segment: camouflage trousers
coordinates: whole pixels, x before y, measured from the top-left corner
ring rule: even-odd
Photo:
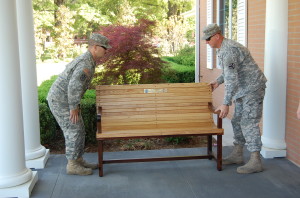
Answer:
[[[259,124],[262,117],[263,103],[265,92],[265,88],[262,88],[241,98],[235,99],[235,110],[234,115],[231,121],[233,127],[234,137],[234,145],[245,145],[247,142],[247,149],[251,152],[260,151],[262,146],[260,130]]]
[[[70,120],[70,111],[69,107],[67,103],[62,103],[49,99],[48,102],[51,111],[62,130],[64,135],[66,148],[65,147],[66,158],[69,160],[75,160],[82,156],[84,152],[85,140],[85,130],[83,120],[81,115],[79,112],[79,121],[75,124],[73,124]]]

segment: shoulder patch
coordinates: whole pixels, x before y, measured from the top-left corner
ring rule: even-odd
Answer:
[[[235,64],[233,63],[232,63],[228,66],[230,69],[234,69],[235,68]]]
[[[82,81],[85,81],[86,79],[87,78],[85,73],[83,73],[80,77],[81,82]]]
[[[86,68],[84,68],[83,71],[89,78],[90,75],[90,70]]]

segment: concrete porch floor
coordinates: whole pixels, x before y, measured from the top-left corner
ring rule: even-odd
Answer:
[[[98,170],[95,170],[93,175],[87,176],[81,176],[67,175],[65,169],[67,161],[64,155],[51,155],[44,169],[38,170],[38,180],[31,194],[31,198],[137,198],[213,198],[217,197],[228,198],[300,198],[300,168],[284,158],[267,159],[263,159],[265,172],[246,175],[236,174],[237,165],[223,166],[223,171],[217,171],[215,161],[206,159],[196,160],[138,163],[110,164],[104,165],[104,177],[98,177]],[[144,157],[172,156],[206,154],[206,148],[193,148],[191,149],[171,149],[148,151],[138,151],[106,152],[103,157],[106,159]],[[88,162],[97,162],[97,153],[86,153],[84,157]],[[227,155],[233,147],[225,146],[223,150],[223,155]],[[250,153],[245,150],[245,160],[247,161]]]

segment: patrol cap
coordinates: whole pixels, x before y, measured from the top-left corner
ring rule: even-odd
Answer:
[[[203,30],[203,33],[202,40],[205,40],[214,35],[218,33],[221,33],[221,29],[220,28],[217,24],[213,23],[214,24],[210,24],[206,26]]]
[[[109,43],[109,39],[106,37],[98,33],[93,33],[90,38],[90,39],[95,41],[98,45],[102,46],[107,49],[111,48],[111,46],[107,43]]]

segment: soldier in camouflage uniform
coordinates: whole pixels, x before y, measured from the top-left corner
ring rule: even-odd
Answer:
[[[220,84],[225,83],[225,94],[223,104],[216,109],[220,111],[219,118],[225,118],[229,111],[229,107],[232,103],[233,100],[235,104],[235,110],[233,118],[231,122],[233,127],[234,137],[234,148],[231,154],[227,157],[223,159],[223,164],[243,164],[243,147],[247,142],[247,149],[251,152],[251,156],[249,162],[243,166],[237,168],[237,173],[251,173],[263,171],[260,155],[261,145],[262,147],[259,124],[262,116],[263,102],[267,80],[262,72],[252,57],[248,49],[239,43],[237,42],[223,37],[220,27],[216,24],[209,24],[203,31],[203,35],[202,39],[213,48],[217,48],[217,55],[220,65],[222,68],[222,74],[214,81],[210,83],[214,91]]]
[[[84,152],[85,134],[85,130],[83,120],[80,111],[80,101],[86,90],[87,90],[95,71],[96,63],[100,61],[98,60],[105,55],[107,49],[112,47],[108,43],[108,39],[104,36],[100,34],[94,33],[89,40],[87,52],[78,57],[68,64],[66,66],[65,70],[61,73],[53,84],[49,91],[47,98],[49,105],[51,111],[58,123],[64,133],[66,149],[66,158],[68,159],[67,170],[67,174],[84,175],[88,175],[92,174],[92,169],[96,169],[99,165],[95,164],[90,164],[84,161],[82,157]]]

